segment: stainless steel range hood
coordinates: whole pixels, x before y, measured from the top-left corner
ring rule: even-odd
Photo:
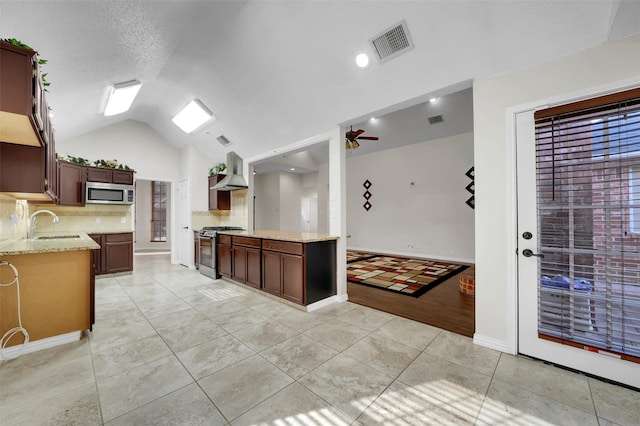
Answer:
[[[213,187],[214,189],[224,191],[230,191],[249,188],[242,174],[243,172],[243,160],[234,152],[229,152],[227,155],[226,167],[227,165],[227,176]]]

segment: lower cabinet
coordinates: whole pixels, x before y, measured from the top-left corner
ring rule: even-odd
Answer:
[[[231,236],[227,235],[218,235],[217,256],[217,270],[220,275],[227,278],[232,278],[232,257]]]
[[[133,233],[116,233],[114,234],[90,234],[91,238],[102,247],[100,250],[93,250],[92,259],[96,275],[108,273],[124,272],[133,270]]]
[[[261,240],[257,238],[251,238],[239,236],[232,236],[232,242],[233,264],[233,279],[256,288],[261,288],[261,261],[260,254]]]
[[[298,255],[285,254],[281,254],[282,284],[282,290],[281,297],[293,302],[300,304],[305,304],[305,287],[304,264],[303,257]]]
[[[287,242],[268,240],[263,240],[263,247],[262,255],[263,263],[263,290],[298,304],[305,304],[305,289],[304,260],[303,255],[305,246],[301,243]]]
[[[133,270],[133,237],[132,233],[120,233],[118,234],[105,234],[105,239],[104,248],[105,252],[104,256],[105,262],[105,272],[108,273],[124,272]]]
[[[219,272],[223,276],[259,289],[298,304],[307,305],[335,295],[337,282],[336,275],[336,240],[305,242],[274,240],[254,237],[218,234],[217,251]]]
[[[100,249],[92,250],[91,253],[91,259],[93,270],[96,275],[105,273],[104,272],[102,258],[103,238],[103,234],[90,234],[90,236],[99,246],[100,244]]]

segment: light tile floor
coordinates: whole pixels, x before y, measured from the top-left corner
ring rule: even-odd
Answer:
[[[341,425],[424,425],[428,424],[531,425],[640,425],[640,393],[520,357],[516,357],[473,345],[471,339],[422,324],[346,302],[309,314],[240,286],[220,280],[214,281],[182,266],[170,265],[166,255],[135,256],[135,273],[96,280],[96,324],[89,338],[78,342],[30,354],[0,364],[0,424],[7,425]]]

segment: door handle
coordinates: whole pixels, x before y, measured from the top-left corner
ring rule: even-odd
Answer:
[[[534,253],[532,250],[528,249],[524,249],[522,253],[525,257],[530,257],[534,256],[542,258],[544,258],[544,254],[541,253],[539,254]]]
[[[181,229],[188,229],[188,226],[185,226]]]

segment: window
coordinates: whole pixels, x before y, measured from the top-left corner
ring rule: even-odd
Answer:
[[[167,241],[167,183],[160,181],[151,181],[151,242],[163,242]]]
[[[539,260],[538,300],[538,331],[540,337],[564,344],[615,353],[625,359],[640,363],[640,234],[640,160],[640,88],[543,110],[535,112],[536,126],[537,197],[538,208],[539,250],[545,256]]]
[[[630,213],[630,231],[634,234],[640,234],[640,166],[636,166],[631,168],[630,172],[629,185]]]

